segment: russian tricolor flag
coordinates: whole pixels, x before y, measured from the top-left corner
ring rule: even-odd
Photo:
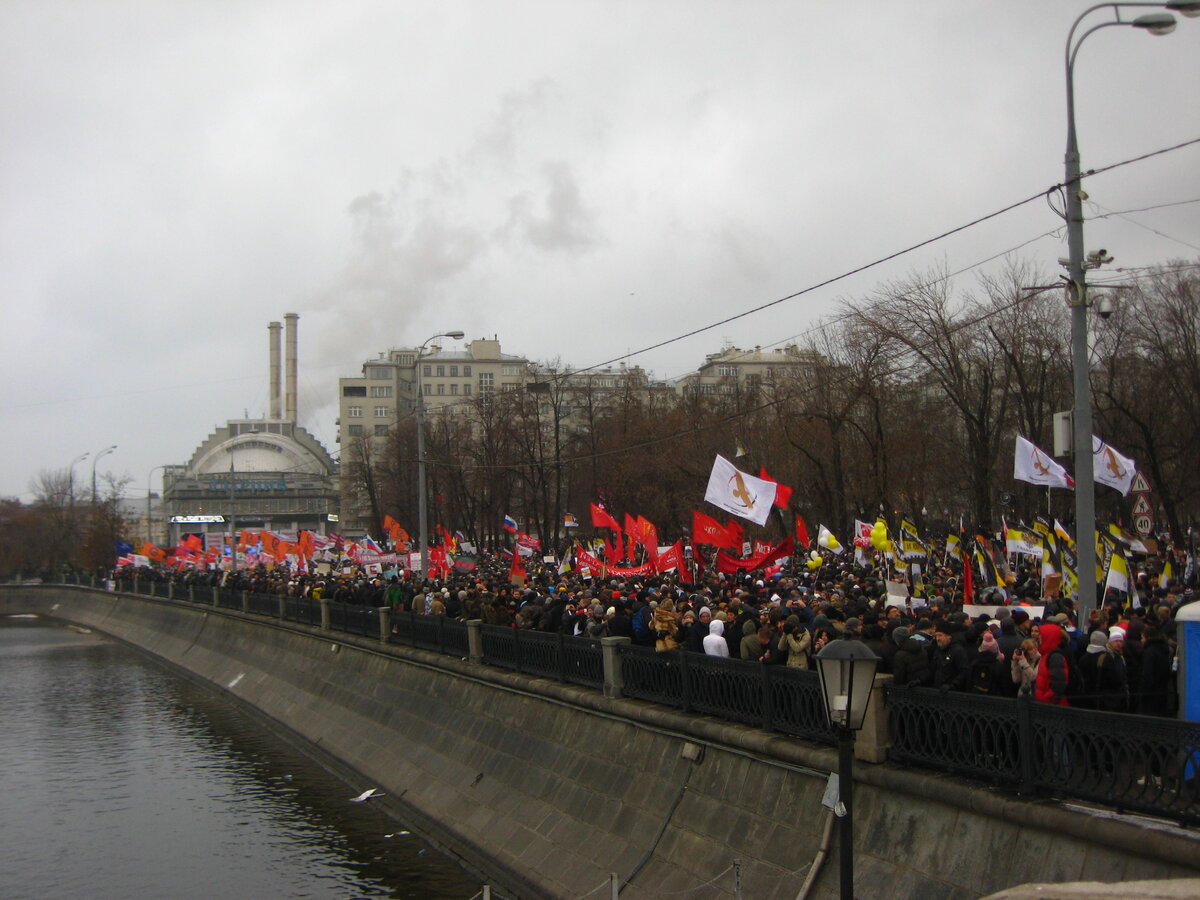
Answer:
[[[503,521],[503,526],[504,530],[514,533],[518,533],[519,529],[516,520],[506,514]]]

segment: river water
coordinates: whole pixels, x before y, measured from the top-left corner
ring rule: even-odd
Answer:
[[[378,804],[349,802],[370,785],[347,785],[275,736],[219,693],[182,679],[129,648],[91,633],[11,616],[0,624],[0,897],[17,898],[325,898],[394,897],[421,900],[468,900],[480,892],[481,882],[387,816]]]

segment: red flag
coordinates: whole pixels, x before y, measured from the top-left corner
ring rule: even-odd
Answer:
[[[726,528],[732,542],[732,549],[736,550],[739,555],[742,553],[745,541],[744,536],[744,530],[741,524],[733,519],[730,519]]]
[[[968,549],[965,537],[965,532],[960,523],[960,533],[959,550],[962,557],[963,566],[962,585],[964,604],[972,604],[974,597],[973,574],[973,566],[971,558],[971,553]]]
[[[593,527],[598,528],[605,527],[610,528],[619,533],[621,530],[620,526],[614,518],[605,510],[601,507],[593,503],[590,507]]]
[[[684,563],[682,547],[682,541],[679,541],[658,556],[655,562],[656,572],[661,573],[673,568],[677,569],[681,575],[686,574],[686,567]]]
[[[801,515],[796,515],[796,537],[801,547],[808,547],[812,544],[805,521]]]
[[[717,553],[716,566],[719,571],[726,574],[732,574],[742,571],[749,571],[754,569],[767,568],[780,559],[792,555],[794,551],[794,539],[789,537],[775,547],[762,554],[744,560],[734,559],[727,554]]]
[[[639,515],[636,521],[636,532],[638,536],[638,541],[646,550],[648,557],[652,564],[658,557],[658,543],[659,539],[657,529],[648,519]]]
[[[793,489],[790,487],[778,482],[769,476],[765,468],[760,468],[760,478],[765,480],[774,482],[776,485],[776,492],[774,505],[782,508],[786,508],[788,501],[793,493]]]
[[[514,549],[510,571],[510,582],[516,583],[517,579],[523,579],[527,577],[527,573],[522,564],[520,552]]]
[[[720,548],[734,549],[734,537],[713,518],[698,511],[693,511],[692,544],[704,544]]]

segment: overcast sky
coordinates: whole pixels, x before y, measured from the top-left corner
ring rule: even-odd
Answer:
[[[221,0],[5,0],[0,6],[0,274],[3,291],[0,495],[27,499],[34,476],[115,443],[99,470],[129,477],[133,496],[144,496],[155,465],[184,462],[217,425],[268,412],[268,322],[299,312],[299,420],[335,454],[336,382],[382,351],[449,329],[500,339],[506,352],[583,367],[619,357],[835,277],[1044,190],[1062,179],[1065,120],[1063,48],[1072,20],[1089,4],[1035,0],[865,2],[496,0],[404,2]],[[1112,27],[1088,37],[1076,67],[1077,118],[1084,168],[1101,167],[1200,137],[1200,20],[1186,19],[1165,39]],[[818,318],[890,279],[940,266],[961,270],[1016,247],[1054,279],[1066,250],[1060,219],[1040,199],[983,225],[802,297],[631,359],[662,379],[681,376],[727,342],[746,348],[802,339]],[[1156,208],[1088,221],[1087,246],[1107,248],[1122,268],[1200,255],[1200,144],[1090,178],[1088,216]],[[957,279],[969,290],[978,268]],[[75,475],[90,480],[90,460]]]

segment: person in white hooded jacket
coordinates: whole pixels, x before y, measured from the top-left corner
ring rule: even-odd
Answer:
[[[702,643],[705,654],[722,657],[729,657],[729,648],[724,636],[724,622],[718,619],[713,619],[709,624],[709,634],[705,636]]]

